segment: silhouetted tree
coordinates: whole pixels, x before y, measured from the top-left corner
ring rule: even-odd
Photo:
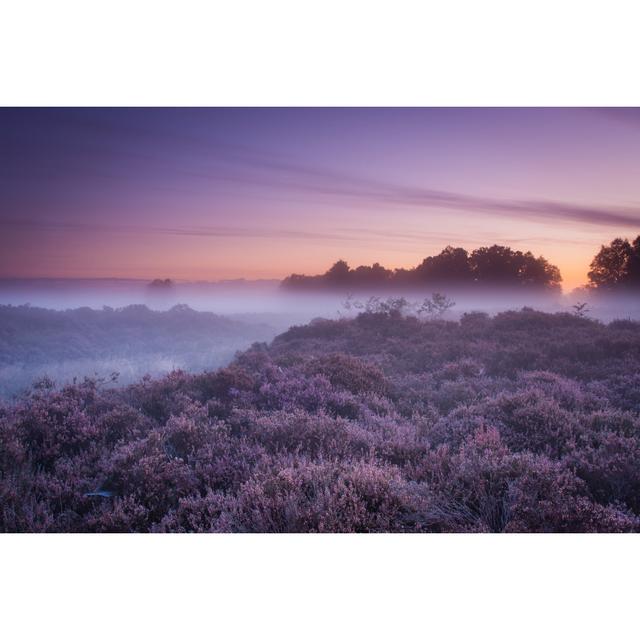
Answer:
[[[334,285],[343,285],[349,282],[350,269],[347,263],[343,260],[339,260],[326,272],[325,277],[327,283]]]
[[[550,263],[543,257],[535,258],[531,252],[514,251],[509,247],[494,245],[490,247],[482,247],[471,253],[470,264],[474,279],[478,283],[492,286],[501,285],[521,285],[555,290],[560,288],[561,276],[558,268]]]
[[[535,258],[531,252],[524,253],[521,259],[522,263],[519,270],[518,277],[520,285],[558,289],[562,280],[560,272],[557,266],[551,264],[542,256]]]
[[[168,290],[173,287],[173,283],[171,279],[167,278],[165,279],[155,279],[148,285],[151,289],[158,290]]]
[[[603,245],[590,264],[591,269],[588,274],[589,281],[592,288],[603,290],[609,290],[625,288],[635,288],[640,287],[640,235],[631,243],[626,239],[616,238],[607,246]]]
[[[385,268],[376,262],[371,266],[360,266],[350,272],[351,280],[354,285],[358,287],[376,286],[387,283],[394,273],[390,270]]]
[[[584,302],[579,302],[571,306],[573,309],[573,315],[581,318],[586,317],[589,312],[588,303]]]
[[[423,261],[414,271],[417,280],[421,282],[436,283],[441,283],[454,282],[457,284],[465,284],[471,281],[472,275],[468,253],[465,249],[458,247],[447,246],[441,253],[435,256],[427,257]]]
[[[301,288],[305,286],[309,286],[312,277],[299,274],[292,274],[286,277],[281,283],[283,287],[288,288]]]
[[[632,244],[632,252],[628,264],[628,274],[630,283],[634,286],[640,286],[640,235],[635,238]]]
[[[474,280],[479,283],[492,285],[513,282],[516,278],[518,266],[514,263],[514,255],[510,248],[498,245],[494,245],[490,247],[482,247],[472,252],[470,259]]]
[[[429,317],[433,318],[442,316],[450,309],[455,306],[456,303],[443,294],[436,292],[432,294],[431,299],[425,299],[417,311],[418,314],[424,314]]]
[[[401,287],[413,286],[416,282],[416,270],[414,269],[397,268],[393,272],[390,281],[393,285]]]

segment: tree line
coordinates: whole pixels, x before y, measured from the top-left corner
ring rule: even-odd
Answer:
[[[525,252],[513,250],[508,246],[494,245],[489,247],[481,247],[471,252],[461,247],[448,246],[437,255],[427,257],[413,269],[389,269],[376,262],[370,266],[363,265],[352,269],[345,260],[339,260],[324,274],[312,276],[293,274],[283,280],[282,287],[293,290],[316,289],[360,289],[438,286],[445,288],[458,288],[474,286],[500,286],[559,292],[562,277],[559,269],[542,256],[535,257],[530,251]],[[640,235],[633,240],[617,238],[607,245],[603,245],[590,264],[586,290],[620,292],[640,289]]]
[[[603,245],[591,263],[588,275],[589,281],[589,288],[607,291],[613,291],[636,290],[640,288],[640,234],[631,243],[628,239],[616,238],[608,245]]]
[[[414,269],[388,269],[378,263],[368,266],[359,266],[353,269],[343,260],[339,260],[324,274],[313,276],[293,274],[283,280],[282,287],[290,289],[355,288],[353,289],[411,287],[429,285],[448,287],[484,286],[509,286],[559,291],[562,278],[558,267],[551,264],[542,256],[536,257],[530,252],[515,251],[506,246],[494,245],[489,247],[481,247],[471,252],[461,247],[448,246],[437,255],[427,257]]]

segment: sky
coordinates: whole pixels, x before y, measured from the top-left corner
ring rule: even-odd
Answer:
[[[339,258],[354,266],[379,262],[390,268],[411,267],[450,244],[471,249],[497,243],[542,255],[561,269],[565,291],[585,283],[590,261],[603,243],[640,234],[640,109],[552,108],[339,108],[77,109],[0,109],[0,278],[166,278],[198,280],[281,278],[291,273],[321,274]]]

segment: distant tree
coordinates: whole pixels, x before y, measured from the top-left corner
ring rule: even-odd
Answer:
[[[531,252],[522,254],[521,263],[518,274],[519,283],[526,286],[540,287],[554,289],[558,289],[562,280],[558,267],[551,264],[542,256],[535,258]]]
[[[416,278],[415,273],[415,269],[398,268],[393,271],[390,282],[395,286],[404,287],[408,286],[415,285]]]
[[[328,270],[324,276],[324,278],[328,284],[337,285],[342,285],[347,284],[349,280],[350,270],[349,266],[345,260],[339,260]]]
[[[282,286],[285,288],[303,288],[309,286],[312,277],[307,276],[300,274],[291,274],[282,281]]]
[[[561,280],[559,269],[542,257],[537,258],[530,252],[513,251],[510,247],[494,245],[490,247],[482,247],[472,252],[470,259],[470,264],[474,279],[478,283],[492,286],[503,285],[525,286],[555,290],[559,289]]]
[[[350,272],[350,278],[354,286],[362,287],[383,285],[388,283],[393,274],[391,270],[385,268],[376,262],[371,266],[360,266]]]
[[[149,285],[149,287],[155,290],[167,290],[173,287],[173,281],[168,278],[164,279],[154,279]]]
[[[472,252],[470,259],[474,280],[479,283],[492,285],[513,283],[517,279],[517,275],[519,266],[516,261],[515,253],[509,247],[494,245],[490,247],[482,247]]]
[[[453,301],[443,294],[437,292],[432,294],[431,298],[425,299],[421,307],[417,310],[418,314],[424,314],[430,317],[441,317],[456,304]]]
[[[471,282],[472,275],[468,252],[464,248],[447,246],[440,254],[425,258],[421,264],[414,270],[416,278],[419,282],[438,283],[442,283],[453,282],[457,284],[466,284]]]
[[[595,289],[608,290],[640,287],[640,235],[631,243],[626,239],[616,238],[607,246],[603,245],[592,261],[588,275],[590,286]]]
[[[632,286],[640,286],[640,235],[638,235],[632,243],[632,252],[628,264],[628,275],[629,281]]]

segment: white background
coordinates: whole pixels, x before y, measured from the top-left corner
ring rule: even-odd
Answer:
[[[440,2],[400,0],[236,0],[225,2],[185,0],[166,1],[112,0],[103,3],[86,0],[0,1],[0,103],[55,105],[420,105],[638,105],[638,2],[618,0],[448,0]]]
[[[548,105],[640,105],[638,15],[633,2],[501,1],[492,0],[423,2],[237,0],[233,2],[35,1],[0,2],[0,105]],[[538,638],[636,638],[640,536],[537,535],[203,536],[66,536],[6,535],[0,537],[0,634],[6,638],[263,638]]]
[[[456,535],[245,535],[241,534],[181,535],[50,535],[6,535],[1,538],[0,627],[3,637],[13,640],[46,638],[108,640],[155,638],[188,639],[192,638],[359,639],[379,638],[496,639],[612,639],[637,638],[639,551],[638,535],[496,535],[482,534]]]

